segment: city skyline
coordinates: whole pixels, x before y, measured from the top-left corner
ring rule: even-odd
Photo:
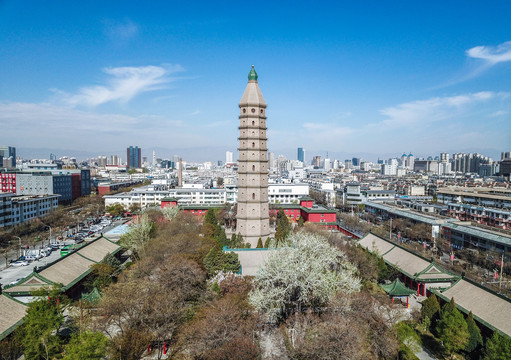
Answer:
[[[1,46],[0,122],[3,130],[0,143],[15,146],[22,157],[28,149],[42,154],[73,155],[69,150],[82,154],[94,144],[95,155],[121,154],[128,144],[136,143],[149,154],[154,149],[165,158],[178,154],[190,161],[213,161],[225,158],[225,151],[236,150],[238,84],[244,80],[247,68],[254,63],[270,106],[268,150],[294,159],[298,147],[306,147],[308,162],[315,155],[341,159],[356,156],[375,161],[376,157],[399,156],[404,150],[422,158],[444,152],[476,152],[495,158],[511,146],[511,81],[511,42],[506,31],[511,3],[495,3],[489,6],[476,2],[454,2],[442,5],[396,4],[372,5],[364,4],[308,6],[298,1],[293,7],[275,4],[256,14],[249,4],[156,4],[150,8],[126,3],[122,10],[110,4],[94,3],[86,10],[64,2],[52,4],[32,4],[32,11],[24,11],[22,2],[5,2],[0,5]],[[257,17],[258,27],[246,28],[247,14]]]

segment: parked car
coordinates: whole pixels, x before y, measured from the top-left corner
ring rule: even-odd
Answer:
[[[20,261],[16,261],[11,264],[11,266],[17,267],[22,266],[27,266],[30,264],[26,261],[24,261],[18,260]]]
[[[19,278],[9,283],[9,286],[15,285],[24,278]]]

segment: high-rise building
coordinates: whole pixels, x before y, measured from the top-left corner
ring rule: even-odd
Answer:
[[[356,157],[352,158],[352,165],[355,166],[360,166],[361,159],[359,158],[354,158]]]
[[[142,161],[141,150],[142,149],[137,146],[133,147],[134,146],[130,146],[127,150],[127,167],[130,168],[141,168],[142,166]]]
[[[501,160],[507,159],[511,159],[511,152],[501,152]]]
[[[101,167],[106,167],[107,165],[107,157],[105,156],[98,156],[98,166]]]
[[[312,161],[312,165],[317,168],[320,168],[321,166],[321,156],[314,156]]]
[[[225,163],[233,163],[233,152],[231,151],[226,151],[226,158]]]
[[[305,161],[305,149],[301,148],[300,146],[297,151],[297,160],[302,162],[303,164]]]
[[[275,167],[275,157],[273,152],[269,152],[268,155],[269,168],[272,169],[276,168]]]
[[[0,158],[2,158],[5,165],[5,167],[14,168],[16,167],[16,148],[11,146],[0,146]],[[1,168],[4,164],[0,164]]]
[[[270,236],[269,219],[268,188],[268,171],[266,125],[266,103],[258,85],[258,76],[253,66],[248,76],[248,83],[239,105],[240,111],[240,122],[238,182],[237,232],[243,236],[244,242],[250,243],[252,247],[256,247],[259,237],[263,242]]]

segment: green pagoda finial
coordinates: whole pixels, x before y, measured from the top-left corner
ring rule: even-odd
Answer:
[[[252,65],[252,69],[250,71],[248,76],[248,80],[256,80],[257,82],[258,76],[254,68],[254,65]]]

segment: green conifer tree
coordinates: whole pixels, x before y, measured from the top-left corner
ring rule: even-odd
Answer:
[[[448,354],[453,358],[454,353],[465,348],[468,342],[469,336],[467,323],[461,313],[457,310],[453,297],[449,303],[444,305],[441,312],[440,318],[437,325],[437,330],[438,336],[441,341],[446,352]]]
[[[501,335],[496,331],[492,334],[492,337],[487,340],[485,348],[485,353],[484,360],[507,360],[511,359],[511,340],[509,337],[505,337]]]
[[[261,237],[260,239],[259,237],[256,248],[263,248],[263,245]]]
[[[483,341],[480,330],[474,320],[472,312],[470,312],[466,320],[467,324],[467,328],[469,333],[469,339],[467,345],[465,349],[468,353],[470,353],[476,350],[481,344],[482,346]]]
[[[436,326],[437,321],[441,310],[437,298],[435,294],[423,301],[421,311],[421,321],[425,328],[429,330],[434,329]]]

